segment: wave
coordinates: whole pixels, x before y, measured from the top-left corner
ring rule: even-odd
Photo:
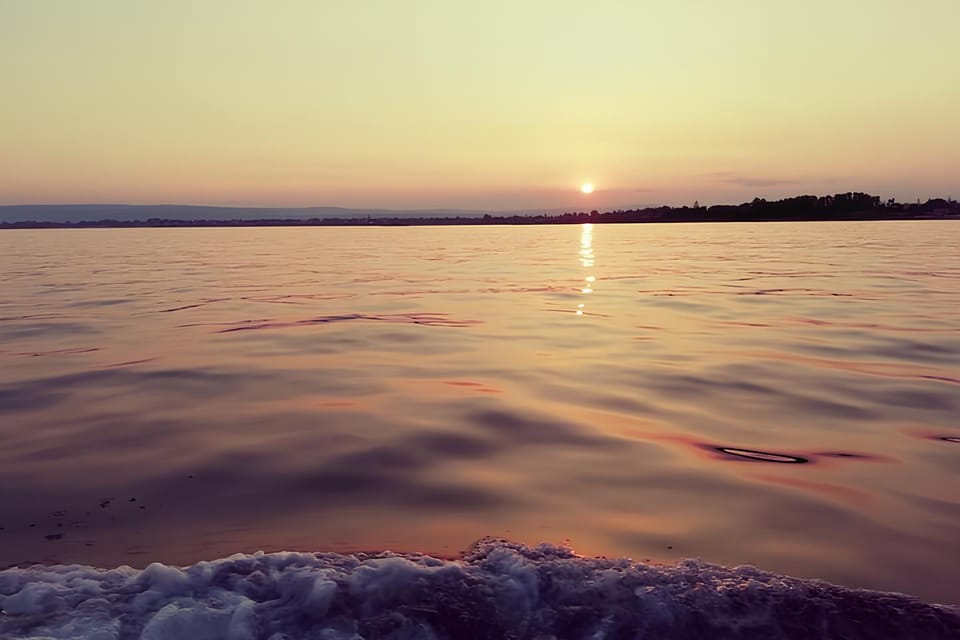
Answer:
[[[419,554],[361,553],[350,555],[292,552],[243,554],[182,568],[155,563],[140,571],[126,566],[108,570],[76,565],[33,566],[0,571],[0,637],[115,640],[309,639],[324,640],[393,639],[658,639],[728,638],[747,639],[959,639],[960,613],[956,607],[929,604],[905,595],[844,588],[820,581],[791,578],[745,566],[729,568],[687,559],[669,567],[639,563],[626,559],[582,558],[567,548],[548,545],[532,547],[490,538],[479,541],[458,560],[445,560]]]

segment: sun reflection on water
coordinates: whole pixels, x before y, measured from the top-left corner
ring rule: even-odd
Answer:
[[[581,247],[579,253],[581,265],[585,268],[590,269],[594,268],[595,260],[593,246],[593,224],[589,223],[582,224],[581,239]],[[594,290],[593,285],[596,281],[595,275],[588,275],[584,277],[584,282],[581,286],[580,291],[583,294],[591,294]],[[578,303],[576,313],[578,315],[583,315],[585,306],[585,303]]]

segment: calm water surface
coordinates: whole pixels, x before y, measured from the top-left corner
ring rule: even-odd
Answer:
[[[481,535],[498,535],[528,543],[566,541],[583,554],[625,555],[667,562],[688,556],[916,595],[941,602],[960,602],[960,226],[950,221],[431,228],[170,229],[4,231],[0,241],[0,566],[29,561],[117,564],[186,563],[256,549],[416,550],[453,555]]]

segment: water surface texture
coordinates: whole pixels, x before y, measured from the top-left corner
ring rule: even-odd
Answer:
[[[751,563],[768,570],[856,587],[901,591],[939,602],[960,602],[960,223],[903,222],[628,225],[502,227],[172,229],[4,231],[0,242],[0,566],[29,562],[144,566],[153,561],[182,564],[256,550],[392,550],[454,555],[482,536],[570,544],[577,552],[669,562],[691,557],[728,565]]]

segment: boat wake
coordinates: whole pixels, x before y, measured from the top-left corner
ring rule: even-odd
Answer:
[[[904,595],[845,588],[818,581],[796,579],[747,567],[728,568],[688,559],[672,566],[649,565],[624,559],[581,558],[567,548],[545,545],[531,548],[504,540],[482,539],[457,561],[416,554],[257,553],[198,563],[185,569],[155,563],[142,570],[123,567],[108,570],[75,565],[34,566],[0,571],[0,637],[12,639],[40,638],[113,640],[232,639],[238,640],[481,639],[670,639],[731,638],[960,639],[960,612],[955,607],[932,605]]]

